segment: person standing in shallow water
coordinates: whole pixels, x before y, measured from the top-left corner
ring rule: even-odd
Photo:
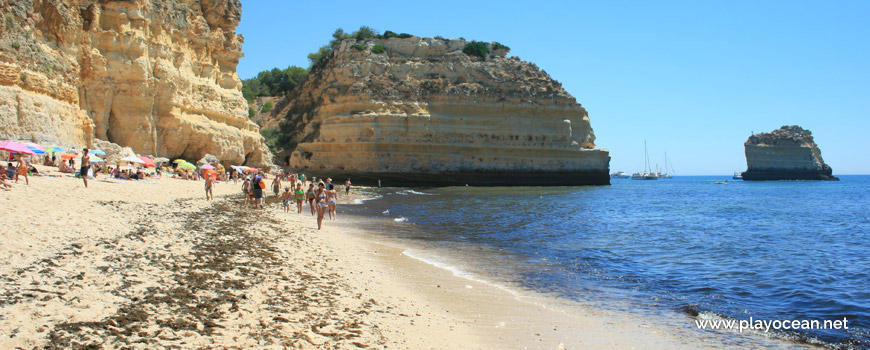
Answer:
[[[84,147],[82,157],[80,173],[84,183],[85,187],[88,188],[88,183],[87,179],[88,175],[88,170],[90,166],[89,161],[90,163],[89,149]]]
[[[349,195],[349,193],[351,186],[351,182],[349,178],[348,178],[345,183],[345,191],[346,195]]]

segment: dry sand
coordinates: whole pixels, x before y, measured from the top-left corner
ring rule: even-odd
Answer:
[[[717,337],[675,330],[627,315],[616,315],[561,305],[545,298],[523,297],[488,284],[456,277],[450,272],[402,255],[403,248],[387,242],[373,242],[351,228],[354,218],[340,216],[341,224],[324,220],[324,229],[319,232],[306,204],[302,214],[283,212],[277,202],[260,211],[240,205],[240,184],[220,183],[215,186],[216,201],[205,201],[202,182],[171,179],[137,182],[98,178],[85,190],[80,179],[64,174],[54,177],[34,177],[29,187],[20,182],[10,191],[0,191],[3,208],[0,254],[0,348],[228,348],[525,349],[593,348],[597,349],[690,348],[724,347]]]

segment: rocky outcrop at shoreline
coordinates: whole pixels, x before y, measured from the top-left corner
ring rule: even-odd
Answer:
[[[782,127],[769,133],[761,133],[752,135],[744,144],[748,170],[742,173],[743,180],[840,180],[833,176],[831,167],[824,163],[819,147],[815,144],[811,132],[796,125]]]
[[[386,39],[344,40],[338,43],[323,67],[315,67],[305,82],[277,107],[271,126],[279,126],[287,141],[277,160],[288,161],[291,168],[316,175],[330,175],[334,178],[354,178],[354,183],[375,184],[379,179],[391,185],[590,185],[609,184],[609,151],[597,148],[587,111],[551,77],[533,64],[514,57],[506,57],[507,50],[503,45],[486,44],[490,55],[484,59],[462,52],[468,41],[462,39],[395,37]]]
[[[234,32],[242,14],[239,0],[204,0],[200,1],[140,0],[127,1],[61,0],[30,1],[0,0],[4,30],[0,32],[0,138],[15,138],[63,146],[92,146],[94,138],[109,141],[142,154],[198,159],[208,152],[226,162],[260,167],[271,165],[272,158],[256,125],[247,118],[247,105],[240,91],[241,83],[235,70],[242,53],[243,37]]]

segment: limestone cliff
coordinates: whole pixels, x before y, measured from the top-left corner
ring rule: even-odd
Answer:
[[[235,71],[241,52],[243,38],[234,32],[242,13],[239,0],[139,0],[117,1],[78,0],[0,0],[0,13],[3,17],[0,34],[0,138],[34,139],[47,144],[92,146],[95,138],[131,147],[138,153],[195,160],[210,152],[228,163],[262,166],[271,164],[271,156],[256,125],[247,119],[247,105],[240,92],[240,81]]]
[[[484,60],[464,54],[465,39],[411,38],[370,39],[360,42],[349,38],[336,45],[332,56],[323,67],[313,69],[306,81],[292,92],[288,99],[276,107],[274,124],[285,133],[284,151],[279,153],[278,161],[288,161],[291,169],[343,179],[350,176],[357,183],[374,183],[379,178],[387,185],[554,185],[609,184],[609,155],[607,150],[595,149],[595,139],[586,110],[555,81],[533,64],[505,56],[507,50],[490,50],[493,54]]]
[[[744,180],[839,180],[832,175],[832,169],[823,161],[820,150],[814,141],[811,132],[798,126],[784,126],[769,133],[753,134],[744,144],[747,163],[747,171],[742,174]]]

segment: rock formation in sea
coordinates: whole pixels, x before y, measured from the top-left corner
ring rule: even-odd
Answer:
[[[234,32],[242,14],[239,0],[139,0],[117,1],[78,0],[0,0],[0,13],[3,17],[0,34],[0,138],[32,140],[48,144],[92,146],[95,139],[106,140],[133,149],[138,153],[195,160],[209,153],[228,163],[261,166],[271,165],[272,158],[256,125],[247,118],[247,105],[240,91],[241,83],[235,70],[242,53],[243,37]]]
[[[824,163],[820,150],[814,141],[811,132],[796,125],[782,127],[769,133],[761,133],[752,135],[744,144],[747,163],[747,170],[742,175],[744,180],[840,180],[833,176],[831,167]]]
[[[329,175],[341,181],[349,177],[356,183],[376,183],[379,178],[385,186],[416,185],[564,185],[609,184],[609,151],[595,148],[595,138],[587,111],[556,81],[535,65],[515,57],[506,58],[507,48],[493,43],[486,44],[490,56],[483,58],[463,53],[467,41],[463,39],[396,37],[386,39],[344,40],[337,44],[327,62],[321,67],[315,66],[304,83],[276,106],[273,120],[263,127],[277,126],[284,134],[283,150],[278,151],[276,162],[289,162],[290,168],[315,175]]]

